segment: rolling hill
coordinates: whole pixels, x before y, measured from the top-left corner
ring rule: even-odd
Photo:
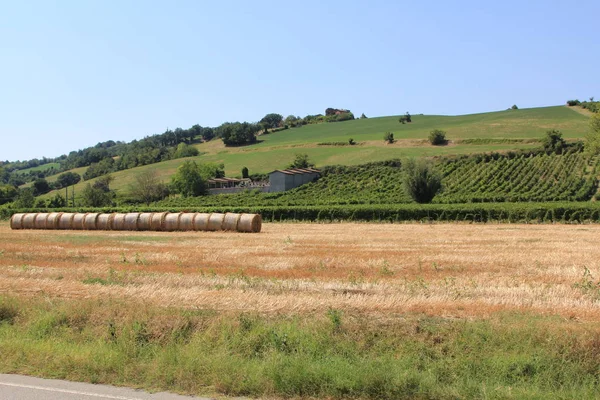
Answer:
[[[410,124],[400,124],[397,116],[372,118],[304,126],[259,136],[257,144],[239,147],[225,147],[219,139],[195,145],[200,152],[199,156],[188,158],[201,163],[224,163],[227,176],[240,176],[242,167],[248,167],[251,173],[263,173],[288,166],[296,153],[306,153],[318,167],[329,165],[351,165],[407,157],[429,157],[524,149],[538,147],[541,138],[548,129],[559,129],[565,138],[572,140],[584,138],[588,131],[588,116],[564,106],[556,106],[455,116],[414,115]],[[111,186],[121,195],[126,194],[136,175],[145,169],[156,169],[163,180],[167,181],[185,159],[176,159],[113,173],[115,180]],[[450,143],[445,146],[431,146],[426,139],[432,128],[445,130]],[[388,131],[393,132],[397,141],[393,144],[384,144],[383,135]],[[346,142],[351,138],[359,144],[352,146],[322,145],[326,143]],[[81,182],[75,186],[76,193],[81,191],[87,182]],[[82,174],[85,168],[79,168],[76,172]],[[53,191],[44,197],[54,196]],[[56,180],[54,175],[49,181]]]

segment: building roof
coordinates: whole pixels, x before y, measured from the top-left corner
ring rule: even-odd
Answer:
[[[218,183],[239,182],[246,181],[250,180],[247,178],[243,179],[233,178],[229,178],[226,177],[222,178],[215,178],[207,180],[208,183]]]
[[[320,173],[320,170],[319,170],[312,168],[298,168],[294,169],[276,170],[275,170],[269,173],[270,174],[278,172],[288,175],[304,174],[311,173]]]

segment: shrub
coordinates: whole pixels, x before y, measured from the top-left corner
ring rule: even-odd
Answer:
[[[392,132],[386,132],[384,135],[384,141],[390,144],[395,142],[394,135]]]
[[[404,163],[405,174],[404,184],[407,191],[414,201],[421,203],[429,203],[441,188],[441,175],[436,172],[427,162],[423,160],[415,161],[413,158]]]
[[[567,101],[567,105],[572,107],[573,106],[577,106],[581,104],[582,103],[578,100],[577,99],[573,100],[569,100]]]
[[[355,145],[356,143],[353,138],[351,138],[348,140],[348,144],[351,145]]]
[[[545,136],[542,140],[542,144],[544,149],[547,153],[551,153],[560,154],[562,153],[566,146],[566,142],[562,137],[562,133],[559,131],[554,129],[546,132]]]
[[[447,143],[446,136],[446,132],[438,129],[434,129],[436,130],[431,131],[429,135],[429,140],[432,145],[443,145]]]
[[[518,106],[516,105],[514,105],[510,108],[513,110],[517,110],[518,108]]]

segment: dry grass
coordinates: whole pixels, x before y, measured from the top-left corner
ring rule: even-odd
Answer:
[[[323,311],[332,308],[356,312],[389,314],[417,312],[446,317],[486,317],[497,311],[515,310],[558,315],[573,319],[600,320],[598,280],[600,276],[600,248],[597,244],[600,226],[588,225],[340,224],[264,224],[261,234],[214,232],[177,233],[145,232],[11,231],[5,222],[0,227],[0,293],[15,295],[42,295],[54,298],[118,298],[160,305],[279,313]]]

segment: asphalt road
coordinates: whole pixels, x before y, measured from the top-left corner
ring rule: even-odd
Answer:
[[[0,399],[21,400],[97,400],[101,399],[118,400],[210,400],[207,398],[203,398],[177,395],[163,392],[150,394],[142,391],[126,388],[122,388],[105,385],[101,385],[36,378],[18,375],[14,375],[0,374]]]

